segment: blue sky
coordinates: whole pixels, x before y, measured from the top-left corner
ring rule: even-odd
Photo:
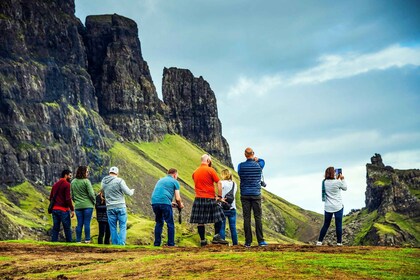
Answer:
[[[201,76],[208,81],[217,97],[219,114],[223,127],[223,135],[229,140],[234,166],[244,159],[243,152],[246,147],[253,147],[257,155],[266,160],[265,177],[270,191],[306,209],[322,213],[323,205],[320,199],[320,187],[325,169],[329,166],[341,167],[349,185],[348,191],[342,194],[346,211],[364,206],[366,183],[366,165],[374,153],[380,153],[385,164],[401,169],[420,167],[420,4],[416,1],[246,1],[150,0],[146,1],[76,0],[76,14],[84,24],[87,15],[116,13],[135,20],[138,25],[143,57],[148,62],[159,97],[163,67],[189,68],[196,77]]]

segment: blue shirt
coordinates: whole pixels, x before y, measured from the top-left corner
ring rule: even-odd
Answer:
[[[160,179],[156,184],[154,190],[152,194],[151,201],[152,204],[167,204],[171,205],[173,199],[175,194],[175,190],[179,190],[180,188],[179,182],[172,177],[171,175],[167,175],[166,177]]]
[[[259,159],[256,161],[253,159],[247,159],[246,161],[239,164],[238,167],[238,172],[240,179],[240,192],[241,196],[259,196],[261,193],[261,184],[262,170],[265,165],[265,161],[263,159]]]

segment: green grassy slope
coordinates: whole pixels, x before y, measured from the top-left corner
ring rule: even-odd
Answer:
[[[151,244],[153,240],[154,217],[150,202],[151,194],[158,179],[164,176],[168,168],[177,168],[179,172],[179,179],[181,186],[181,195],[186,207],[183,211],[183,224],[176,224],[176,236],[178,245],[198,245],[198,237],[195,226],[188,222],[194,196],[193,181],[191,175],[200,163],[200,156],[206,152],[178,135],[167,135],[160,143],[115,143],[108,153],[111,159],[111,164],[120,167],[120,176],[125,179],[129,187],[135,189],[135,195],[126,198],[129,212],[127,243],[141,245]],[[263,195],[263,209],[264,231],[268,241],[282,243],[294,243],[298,240],[305,241],[314,239],[319,229],[322,219],[321,215],[302,209],[264,190]],[[50,229],[52,223],[50,215],[46,214],[48,189],[40,190],[27,183],[12,188],[8,188],[7,192],[0,193],[0,209],[14,223],[18,224],[25,233],[24,238],[39,238],[40,234],[26,234],[36,229],[44,232],[44,239],[49,239],[45,232]],[[239,191],[237,195],[238,217],[237,224],[240,242],[243,242],[243,223]],[[215,158],[212,165],[218,173],[226,167]],[[97,231],[97,224],[95,218],[92,222],[92,233],[94,241]],[[236,172],[231,169],[235,182],[239,182]],[[211,225],[207,230],[210,239],[213,230]],[[92,182],[97,191],[100,187],[99,182]],[[72,225],[76,226],[76,220],[73,218]]]

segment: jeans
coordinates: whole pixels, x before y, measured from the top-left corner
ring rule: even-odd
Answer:
[[[343,211],[344,207],[342,209],[338,211],[333,213],[327,212],[324,211],[324,223],[322,229],[321,229],[318,241],[322,242],[326,234],[331,222],[333,214],[335,219],[336,229],[337,243],[342,243],[342,225]]]
[[[244,225],[245,239],[245,244],[252,244],[252,239],[251,216],[251,209],[254,213],[255,225],[256,231],[256,235],[258,243],[264,242],[262,223],[262,211],[261,196],[242,196],[241,199],[243,210]]]
[[[53,224],[51,240],[53,242],[57,242],[60,230],[60,226],[62,222],[63,225],[64,232],[65,234],[66,242],[71,242],[72,240],[71,218],[71,212],[69,211],[53,210],[52,212]]]
[[[224,239],[225,239],[226,219],[227,218],[229,223],[229,227],[231,235],[233,245],[238,245],[238,240],[236,228],[236,211],[235,209],[231,209],[229,210],[224,210],[224,213],[225,217],[222,221],[222,226],[220,232],[220,236]]]
[[[111,239],[113,245],[125,245],[126,237],[127,212],[125,207],[121,208],[108,209],[107,211],[109,227],[110,227]],[[117,227],[119,227],[119,232],[117,228]]]
[[[110,230],[108,222],[100,221],[98,221],[99,234],[98,237],[98,244],[110,244]]]
[[[167,246],[175,246],[175,227],[174,223],[172,206],[165,204],[153,204],[152,207],[155,214],[155,223],[156,221],[154,233],[155,235],[154,246],[161,246],[161,238],[164,222],[166,222],[167,226],[168,235]]]
[[[76,234],[76,240],[77,242],[81,242],[81,241],[82,230],[84,226],[85,237],[85,241],[89,241],[91,240],[90,231],[90,225],[92,217],[93,212],[93,208],[85,208],[83,209],[77,209],[75,210],[77,219]]]

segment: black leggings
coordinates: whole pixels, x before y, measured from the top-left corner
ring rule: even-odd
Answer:
[[[332,213],[328,212],[324,212],[324,224],[320,232],[319,236],[318,241],[322,242],[326,234],[331,222],[333,216],[333,214],[335,219],[336,229],[337,243],[342,243],[342,225],[343,211],[343,207],[342,209],[336,212]]]

